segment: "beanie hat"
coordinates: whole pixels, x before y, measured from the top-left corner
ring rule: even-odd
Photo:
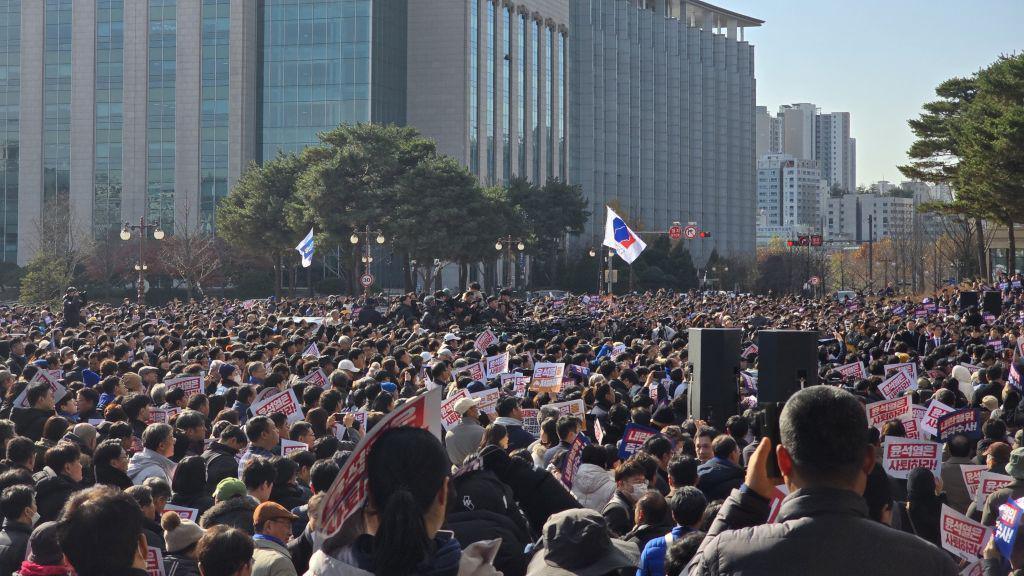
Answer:
[[[248,492],[243,482],[237,478],[231,477],[222,479],[218,484],[214,492],[214,497],[217,502],[222,502],[238,496],[246,496]]]
[[[100,382],[100,378],[99,374],[89,369],[85,369],[82,373],[83,383],[85,386],[90,388],[96,385]]]
[[[997,398],[991,395],[987,395],[982,399],[981,404],[990,412],[995,411],[999,406],[999,402]]]
[[[219,367],[219,371],[221,378],[225,379],[229,379],[236,369],[234,365],[229,363],[224,363]]]
[[[166,545],[167,552],[172,554],[186,549],[199,541],[205,531],[191,520],[183,520],[176,512],[168,511],[161,518],[161,526],[164,531],[164,538]]]
[[[32,563],[43,566],[59,566],[63,564],[63,554],[57,536],[58,522],[50,521],[38,525],[32,532],[29,538],[27,549],[27,560]]]

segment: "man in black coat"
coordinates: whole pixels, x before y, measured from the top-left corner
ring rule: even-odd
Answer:
[[[26,394],[26,401],[29,405],[29,408],[14,407],[10,419],[15,423],[16,433],[36,441],[41,439],[44,425],[48,418],[55,415],[54,410],[54,394],[49,384],[45,382],[37,382],[28,387]]]
[[[561,511],[581,507],[561,482],[545,470],[536,469],[531,462],[509,457],[505,451],[496,446],[488,446],[480,452],[486,470],[493,471],[498,478],[511,489],[517,503],[529,522],[533,538],[538,537],[545,522],[551,515]]]
[[[64,327],[74,328],[78,327],[81,322],[81,308],[85,305],[86,297],[86,292],[79,293],[76,288],[72,286],[67,289],[63,302],[63,323]]]
[[[74,493],[82,489],[83,467],[81,460],[81,452],[77,446],[69,442],[60,442],[54,447],[47,450],[45,454],[45,468],[33,477],[36,483],[36,501],[41,522],[56,520],[65,504]]]
[[[0,535],[0,576],[10,576],[19,569],[26,554],[26,550],[36,512],[32,487],[21,485],[16,485],[6,488],[0,495],[0,512],[5,518]]]
[[[201,456],[206,463],[207,476],[206,493],[212,496],[218,483],[225,478],[238,478],[238,462],[235,457],[247,446],[247,440],[244,432],[240,427],[232,425],[226,427],[222,430],[218,440],[211,443],[208,449],[203,452]]]
[[[713,458],[698,466],[699,487],[705,495],[708,501],[712,501],[728,497],[732,490],[740,487],[743,481],[744,473],[739,464],[741,453],[735,440],[730,435],[719,435],[712,441]]]
[[[516,503],[512,490],[506,485],[490,470],[475,470],[453,478],[454,497],[450,499],[446,519],[447,528],[455,533],[456,537],[463,546],[476,542],[501,537],[502,543],[494,562],[495,566],[506,575],[524,574],[530,557],[523,550],[532,540],[526,520]]]

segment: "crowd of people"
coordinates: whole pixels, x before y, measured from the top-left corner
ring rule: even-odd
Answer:
[[[975,559],[951,554],[942,542],[944,505],[987,526],[995,526],[1003,503],[1024,496],[1024,407],[1018,373],[1024,304],[1018,276],[991,285],[1003,295],[998,314],[962,304],[960,287],[949,287],[926,298],[864,296],[846,301],[706,292],[521,299],[506,290],[489,296],[473,283],[465,291],[389,297],[176,301],[162,306],[104,305],[70,288],[61,308],[0,306],[0,576],[241,575],[516,575],[955,574],[964,568],[986,576],[1024,573],[1024,540],[1005,556],[990,541]],[[885,399],[886,364],[916,364],[918,377],[906,393],[915,405],[978,409],[981,439],[960,432],[944,440],[941,473],[920,466],[901,479],[885,473],[880,450],[885,439],[909,436],[906,420],[869,423],[865,406]],[[687,409],[693,366],[688,355],[689,328],[736,327],[742,335],[734,410],[717,420],[698,418]],[[757,397],[758,331],[792,329],[817,332],[819,381],[789,397],[774,426]],[[324,529],[322,511],[340,473],[360,465],[366,501],[337,531]],[[453,417],[445,428],[374,427],[425,394],[440,394]],[[979,501],[961,473],[966,464],[1009,477],[1010,482]],[[562,382],[541,388],[530,377],[540,362],[565,365]],[[266,398],[293,396],[300,410],[264,410]],[[472,368],[507,353],[503,372],[479,374]],[[836,368],[861,362],[865,371],[853,378]],[[561,407],[575,403],[584,409],[573,414]]]

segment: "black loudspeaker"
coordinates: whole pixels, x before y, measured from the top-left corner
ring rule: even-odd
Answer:
[[[959,310],[962,312],[967,310],[972,307],[977,308],[979,303],[978,293],[973,291],[960,292],[959,303]]]
[[[739,360],[741,339],[741,329],[703,329],[689,328],[688,352],[689,360],[694,367],[688,391],[688,407],[691,418],[704,420],[723,432],[725,423],[729,417],[738,413],[739,394],[738,389]]]
[[[996,291],[985,291],[984,293],[982,307],[983,313],[998,316],[1001,314],[1002,302],[1002,296],[1000,292]]]
[[[763,330],[758,333],[758,392],[757,397],[759,403],[784,402],[793,394],[804,387],[818,384],[818,360],[817,355],[818,333],[811,331],[783,330]]]

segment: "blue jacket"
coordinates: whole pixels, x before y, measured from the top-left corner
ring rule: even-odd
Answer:
[[[654,539],[648,542],[641,553],[636,576],[664,576],[665,571],[664,566],[668,545],[664,536]],[[691,527],[677,526],[670,531],[673,537],[673,541],[677,541],[687,534],[693,531]]]

